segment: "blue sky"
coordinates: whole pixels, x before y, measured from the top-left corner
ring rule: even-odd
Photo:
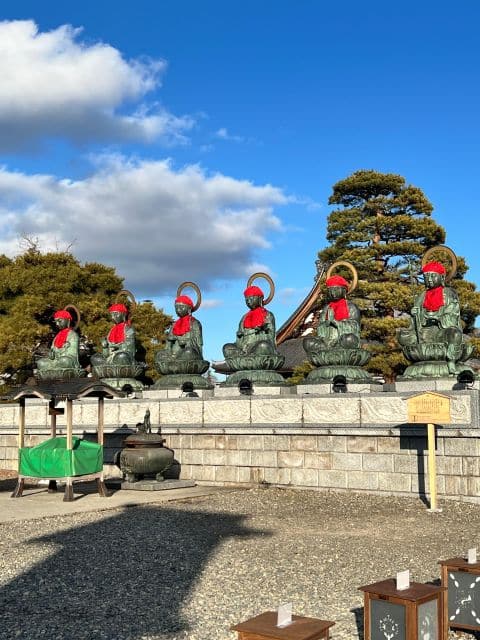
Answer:
[[[220,360],[222,344],[233,339],[244,305],[242,293],[250,273],[268,267],[278,290],[271,307],[280,326],[312,286],[317,251],[324,247],[331,185],[359,168],[398,173],[423,190],[434,205],[434,218],[447,229],[447,244],[468,261],[468,279],[479,282],[477,192],[479,168],[479,3],[473,0],[457,3],[407,0],[401,3],[244,0],[238,2],[185,0],[125,3],[84,0],[80,3],[3,1],[0,11],[0,145],[0,251],[16,253],[21,234],[38,237],[45,248],[73,245],[73,252],[82,259],[114,264],[139,299],[153,299],[168,312],[173,312],[172,297],[179,282],[192,279],[201,285],[205,303],[197,313],[204,326],[206,358]]]

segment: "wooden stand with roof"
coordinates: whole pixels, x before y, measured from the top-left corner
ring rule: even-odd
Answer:
[[[458,630],[462,629],[471,632],[480,632],[480,562],[469,563],[467,559],[460,557],[456,557],[439,562],[441,569],[442,584],[447,590],[447,605],[444,612],[444,624],[447,629]]]
[[[124,394],[99,381],[77,380],[72,380],[67,382],[53,383],[41,383],[36,386],[26,386],[13,391],[5,399],[19,402],[18,443],[19,449],[24,448],[26,403],[26,398],[37,398],[49,401],[49,413],[51,420],[51,438],[55,438],[57,434],[56,417],[64,411],[56,408],[57,402],[66,401],[66,449],[71,451],[73,447],[73,401],[88,397],[98,397],[98,407],[97,443],[103,447],[104,437],[104,398],[123,397]],[[49,482],[49,492],[56,491],[56,481],[65,482],[65,488],[64,501],[73,501],[73,482],[80,481],[96,481],[99,494],[103,497],[107,497],[111,494],[107,491],[104,481],[103,470],[95,473],[62,477],[41,477]],[[11,497],[16,498],[21,497],[26,480],[40,477],[23,475],[19,473],[17,485]]]
[[[261,614],[251,619],[231,627],[231,631],[238,631],[238,640],[319,640],[324,639],[328,640],[329,636],[329,629],[336,623],[313,618],[293,615],[291,624],[284,627],[277,627],[277,612],[270,611]]]
[[[364,592],[364,640],[382,640],[387,637],[399,640],[421,640],[425,638],[436,638],[440,640],[446,640],[447,636],[443,615],[445,594],[445,587],[412,582],[407,589],[400,590],[396,588],[396,580],[392,578],[358,588]]]

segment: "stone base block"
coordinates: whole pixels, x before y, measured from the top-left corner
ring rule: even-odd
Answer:
[[[353,382],[370,384],[373,381],[370,373],[358,366],[332,365],[328,365],[326,366],[322,366],[312,370],[308,375],[306,379],[306,384],[314,384],[331,383],[336,376],[344,376],[348,384]]]
[[[125,481],[121,483],[121,489],[141,491],[158,491],[192,487],[196,484],[194,480],[166,480],[162,482],[147,479],[135,482],[129,482]]]
[[[455,363],[455,372],[452,374],[446,361],[438,360],[440,361],[420,361],[408,366],[401,377],[401,379],[408,380],[416,380],[438,378],[450,378],[456,381],[456,375],[464,370],[474,374],[473,370],[467,365],[461,362]]]
[[[253,385],[252,396],[268,395],[270,396],[275,395],[288,396],[297,394],[297,389],[296,385],[276,386],[263,386],[259,383]],[[216,386],[213,393],[215,397],[237,397],[241,395],[238,387],[233,386],[231,387]]]
[[[297,386],[297,395],[313,394],[324,395],[334,393],[332,382],[324,383],[312,383],[306,382]],[[347,382],[347,386],[346,393],[367,393],[380,391],[382,387],[380,383],[372,380],[365,382]]]
[[[324,395],[332,393],[332,387],[331,383],[310,383],[306,382],[298,385],[297,390],[298,395],[313,394]]]
[[[255,386],[262,387],[277,387],[285,385],[285,380],[280,374],[273,370],[240,370],[228,376],[227,380],[221,385],[227,387],[237,387],[241,381],[245,379],[250,381],[255,389]]]
[[[212,389],[213,385],[208,380],[208,379],[199,374],[171,374],[169,375],[164,375],[158,380],[155,383],[151,388],[152,390],[173,389],[181,390],[183,385],[187,383],[192,383],[194,391],[201,389]]]
[[[397,378],[395,385],[395,392],[412,392],[435,391],[439,391],[460,390],[458,384],[456,377],[450,376],[451,377],[433,378],[424,378],[417,380],[410,380]],[[480,389],[480,382],[477,378],[472,384],[467,387],[470,389]]]
[[[82,378],[86,376],[86,370],[79,368],[63,368],[55,369],[38,369],[35,376],[40,382],[61,382],[73,380],[78,378]]]
[[[184,398],[187,395],[180,388],[156,389],[151,388],[142,392],[142,398],[149,400],[160,400]],[[195,388],[194,391],[200,399],[204,399],[211,398],[214,394],[214,389],[203,389]]]
[[[130,392],[137,391],[143,391],[144,385],[140,381],[133,378],[102,378],[101,382],[112,387],[113,388],[120,391]]]

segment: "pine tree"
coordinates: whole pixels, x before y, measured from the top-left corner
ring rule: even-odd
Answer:
[[[370,371],[384,376],[386,380],[392,380],[408,366],[396,340],[396,329],[409,323],[404,313],[409,313],[415,295],[421,290],[419,275],[422,256],[427,249],[445,242],[445,230],[432,219],[433,206],[419,188],[407,184],[400,175],[380,173],[372,170],[360,170],[334,185],[329,204],[340,206],[329,215],[327,233],[330,246],[319,252],[319,259],[330,264],[338,260],[347,260],[357,268],[360,283],[351,298],[362,310],[362,337],[373,354],[368,366]],[[473,331],[475,319],[480,312],[480,295],[473,284],[462,279],[467,267],[463,259],[459,257],[456,277],[449,284],[456,289],[459,296],[466,333]],[[338,271],[346,277],[351,277],[348,271]]]
[[[22,254],[12,259],[0,255],[0,374],[17,382],[22,382],[32,374],[34,360],[37,355],[45,354],[55,334],[52,319],[54,311],[73,303],[81,313],[81,322],[79,327],[80,343],[83,347],[81,362],[83,366],[88,365],[88,355],[100,347],[101,338],[108,334],[111,324],[108,309],[123,286],[123,280],[115,272],[114,268],[97,263],[81,264],[72,254],[65,252],[42,253],[33,245]],[[133,319],[139,344],[148,366],[146,374],[156,376],[153,370],[153,352],[159,349],[165,336],[165,329],[171,319],[149,301],[137,305]]]
[[[305,361],[293,368],[292,375],[287,379],[287,383],[291,385],[295,385],[300,384],[304,381],[307,376],[314,368],[314,367],[309,361]]]

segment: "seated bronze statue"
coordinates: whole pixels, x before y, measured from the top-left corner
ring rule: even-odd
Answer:
[[[355,289],[358,279],[356,270],[349,262],[339,261],[331,266],[328,271],[326,280],[327,292],[327,301],[320,313],[316,335],[304,337],[303,346],[311,363],[318,367],[307,376],[306,383],[330,382],[337,376],[344,376],[347,382],[355,382],[370,381],[371,375],[360,367],[370,359],[370,352],[360,347],[360,312],[357,306],[347,299],[347,293]],[[354,276],[351,286],[346,279],[339,275],[331,275],[334,269],[340,265],[349,268]]]
[[[113,324],[107,337],[101,340],[102,353],[92,356],[92,364],[96,366],[104,364],[108,364],[131,365],[135,359],[135,332],[133,326],[127,321],[128,309],[124,304],[117,303],[110,306],[109,310]]]
[[[224,345],[223,350],[224,356],[228,358],[240,356],[261,355],[268,355],[276,353],[275,333],[275,320],[273,314],[266,309],[263,305],[264,293],[258,286],[250,286],[245,289],[244,293],[246,306],[251,310],[241,318],[236,335],[236,339],[235,343],[229,343]]]
[[[194,381],[190,375],[185,376],[184,374],[196,374],[201,375],[209,369],[209,362],[203,359],[203,348],[202,325],[191,313],[199,308],[201,301],[201,294],[197,284],[190,282],[184,282],[179,286],[175,300],[175,311],[178,317],[171,328],[167,333],[165,348],[155,353],[155,366],[158,372],[165,376],[184,376],[180,378],[161,378],[154,388],[181,387],[183,383],[189,381],[196,387],[208,388],[197,377]],[[197,292],[197,304],[188,296],[181,293],[185,287],[192,287]]]
[[[276,339],[275,319],[273,314],[264,307],[272,300],[274,292],[273,282],[267,274],[255,273],[249,280],[244,293],[246,306],[250,309],[240,320],[236,334],[236,339],[234,343],[228,343],[223,346],[223,353],[228,367],[234,372],[257,371],[254,381],[265,384],[283,384],[283,378],[278,374],[271,373],[282,366],[285,358],[277,352]],[[259,277],[265,278],[269,282],[271,289],[268,299],[264,301],[264,292],[257,286],[252,285],[253,280]],[[237,384],[238,375],[227,380],[227,384]],[[245,374],[245,378],[249,379],[253,377]],[[265,372],[263,376],[260,372]]]
[[[138,383],[133,380],[143,372],[145,365],[135,360],[136,348],[135,330],[129,317],[129,311],[126,305],[117,301],[116,303],[110,306],[109,310],[113,324],[107,336],[101,341],[102,351],[93,355],[91,361],[94,375],[102,379],[108,379],[108,384],[120,388],[131,386],[133,390],[144,386]],[[117,298],[121,295],[130,295],[133,301],[132,305],[136,304],[131,292],[121,291]]]
[[[334,275],[326,280],[328,302],[321,311],[317,331],[317,336],[305,338],[303,342],[304,348],[307,353],[315,353],[316,351],[335,348],[354,349],[358,348],[360,344],[360,313],[358,307],[351,302],[346,300],[346,295],[350,284],[341,276]]]
[[[409,327],[398,331],[398,341],[407,359],[415,363],[406,369],[402,377],[408,379],[455,376],[463,370],[473,371],[463,363],[472,355],[473,345],[468,342],[462,328],[458,295],[453,288],[446,286],[446,282],[453,278],[456,271],[456,255],[446,247],[435,247],[426,252],[422,261],[422,272],[426,290],[417,296],[412,307]],[[449,255],[453,264],[448,275],[445,266],[440,262],[427,260],[433,251],[443,251]]]
[[[77,315],[77,322],[74,329],[69,326],[73,319],[71,313],[66,309],[75,307],[70,304],[67,308],[56,311],[53,317],[58,331],[53,341],[49,351],[48,357],[39,359],[36,364],[37,370],[36,377],[41,380],[65,380],[86,375],[86,372],[81,366],[79,362],[79,337],[75,329],[78,323],[80,317],[78,312],[75,308]]]

